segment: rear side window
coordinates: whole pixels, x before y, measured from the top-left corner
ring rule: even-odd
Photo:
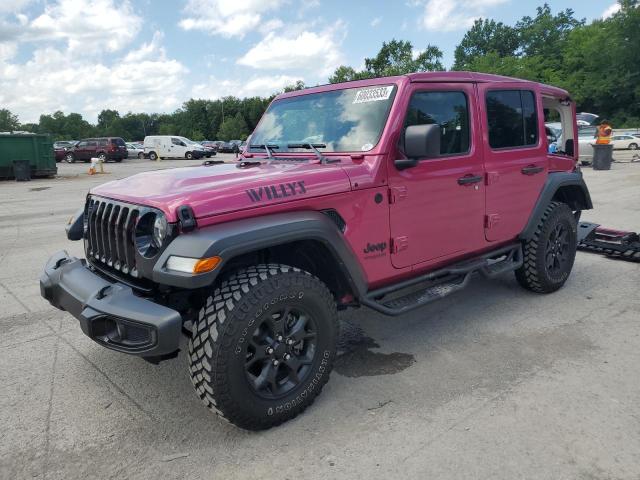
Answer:
[[[502,148],[513,148],[536,145],[538,141],[538,127],[535,97],[532,91],[511,90],[489,91],[486,98],[489,133],[489,141],[491,148],[497,149]]]
[[[108,140],[106,139],[102,139],[98,140],[98,145],[102,147],[104,147],[108,145]]]
[[[470,145],[469,112],[467,99],[465,93],[458,91],[445,92],[435,91],[428,92],[418,92],[413,95],[410,102],[405,120],[405,127],[414,125],[435,124],[440,125],[441,137],[440,152],[442,156],[468,153]]]

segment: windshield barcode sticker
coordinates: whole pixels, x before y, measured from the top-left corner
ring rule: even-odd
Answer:
[[[362,89],[357,91],[353,103],[354,104],[364,103],[385,100],[388,100],[393,90],[393,86],[381,86],[383,87],[378,87]]]

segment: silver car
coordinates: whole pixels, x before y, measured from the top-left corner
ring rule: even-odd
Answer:
[[[144,149],[143,145],[137,143],[127,142],[126,145],[128,154],[128,158],[136,158],[143,159],[144,157]]]

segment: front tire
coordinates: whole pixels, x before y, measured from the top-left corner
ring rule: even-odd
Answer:
[[[201,310],[189,344],[189,370],[196,392],[208,408],[237,426],[251,430],[262,430],[278,425],[295,417],[311,405],[329,378],[335,357],[339,329],[335,301],[326,286],[311,274],[290,266],[269,264],[250,267],[236,271],[214,289]]]
[[[138,155],[138,159],[142,160],[143,158],[144,160],[144,153],[140,152]]]
[[[192,152],[188,152],[185,154],[185,158],[189,160],[193,159],[193,154]]]
[[[515,273],[519,284],[529,290],[539,293],[551,293],[562,287],[568,278],[575,259],[577,244],[577,221],[572,211],[566,204],[553,201],[547,207],[531,239],[525,242],[523,246],[523,264]]]
[[[638,149],[638,145],[636,143],[632,143],[629,145],[629,149],[632,150],[636,150]]]
[[[150,152],[149,155],[149,159],[153,161],[156,161],[158,157],[156,153],[156,152]]]
[[[65,155],[64,160],[68,163],[75,163],[75,157],[72,152],[71,154],[70,152]]]

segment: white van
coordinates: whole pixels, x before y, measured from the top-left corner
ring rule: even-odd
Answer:
[[[198,159],[209,155],[202,145],[181,136],[159,135],[155,136],[146,136],[144,139],[144,154],[151,160],[155,160],[158,158],[175,158]]]

